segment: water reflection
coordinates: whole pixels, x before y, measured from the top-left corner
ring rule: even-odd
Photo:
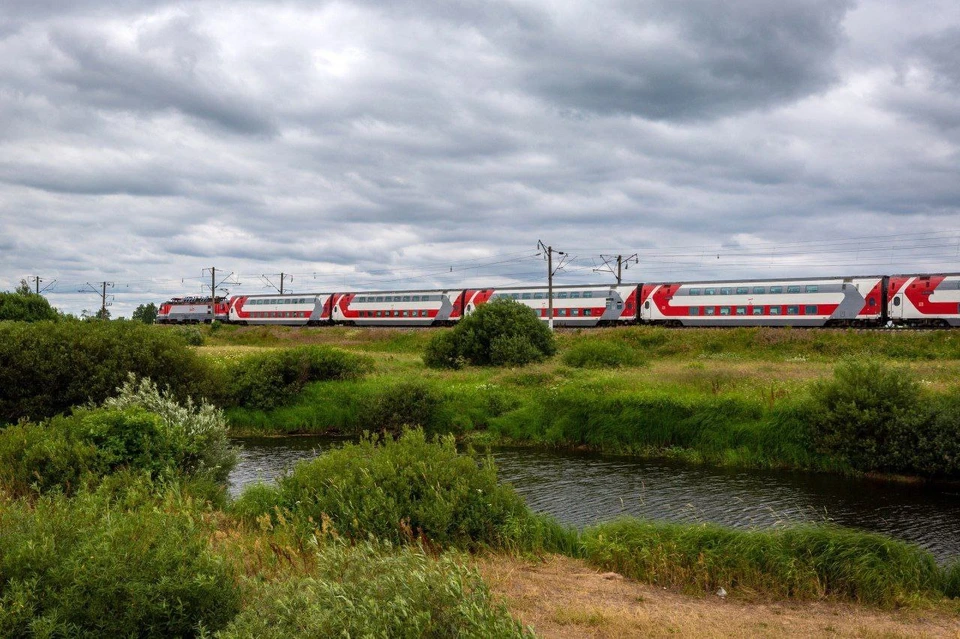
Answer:
[[[579,526],[626,515],[681,522],[712,522],[735,527],[767,527],[793,523],[829,521],[840,525],[881,532],[922,545],[942,560],[960,555],[960,490],[839,478],[835,476],[785,472],[727,470],[660,461],[648,461],[586,453],[521,449],[498,449],[493,451],[503,481],[511,482],[534,510],[551,514],[563,522]],[[345,440],[316,437],[289,437],[285,438],[245,438],[237,441],[242,448],[240,465],[231,476],[231,492],[236,495],[244,485],[259,478],[269,481],[300,459],[309,458]]]

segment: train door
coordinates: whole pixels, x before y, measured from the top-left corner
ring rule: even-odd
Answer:
[[[889,319],[895,322],[902,320],[904,316],[904,294],[898,291],[893,297],[890,302],[889,309]]]

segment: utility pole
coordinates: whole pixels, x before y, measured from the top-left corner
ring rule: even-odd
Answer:
[[[546,246],[543,242],[538,240],[538,249],[545,252],[548,266],[548,325],[551,332],[554,328],[553,287],[553,277],[556,271],[560,270],[563,266],[569,255],[563,251],[554,251],[552,246]],[[552,254],[555,252],[562,257],[555,270],[553,266]]]
[[[272,282],[267,274],[261,274],[261,278],[271,287],[279,291],[280,295],[284,295],[284,281],[288,276],[292,283],[293,279],[293,276],[282,272],[279,274],[280,282],[279,287]],[[272,274],[272,276],[276,276],[278,274]]]
[[[39,295],[44,292],[50,289],[55,284],[57,280],[54,280],[49,283],[41,290],[40,285],[44,280],[38,275],[29,277],[30,280],[35,282],[36,286],[36,294]]]
[[[106,290],[108,286],[112,288],[116,284],[113,282],[103,281],[99,283],[101,289],[97,291],[97,287],[88,282],[86,284],[90,290],[82,289],[78,292],[91,292],[100,296],[101,298],[101,309],[99,315],[100,319],[107,319],[107,307],[112,304],[112,302],[108,303]]]
[[[618,286],[622,281],[622,273],[625,264],[627,269],[631,261],[637,264],[639,263],[638,255],[635,253],[625,258],[623,255],[616,255],[616,271],[614,272],[612,263],[615,256],[603,255],[600,256],[604,263],[604,267],[593,269],[596,272],[608,272],[616,276]]]

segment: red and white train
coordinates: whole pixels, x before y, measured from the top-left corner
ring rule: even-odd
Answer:
[[[960,327],[960,273],[906,275],[646,283],[611,285],[569,285],[553,287],[553,319],[556,326],[577,327],[624,324],[680,326],[791,326],[804,327],[895,326]],[[546,286],[424,290],[312,293],[277,295],[239,295],[225,301],[218,297],[211,309],[210,298],[177,298],[161,305],[157,323],[200,323],[214,320],[249,325],[290,325],[423,326],[452,325],[481,305],[498,298],[509,298],[532,308],[544,321],[548,320],[549,299]]]

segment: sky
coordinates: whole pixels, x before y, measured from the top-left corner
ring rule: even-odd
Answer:
[[[317,292],[545,283],[547,269],[538,241],[566,254],[555,283],[614,282],[602,260],[633,256],[625,282],[960,271],[960,2],[915,0],[649,0],[319,1],[3,0],[0,4],[0,292],[38,275],[51,303],[68,313],[99,308],[101,282],[108,281],[113,316],[129,316],[136,305],[209,290],[211,266],[221,293],[265,293],[284,277],[286,291]]]

